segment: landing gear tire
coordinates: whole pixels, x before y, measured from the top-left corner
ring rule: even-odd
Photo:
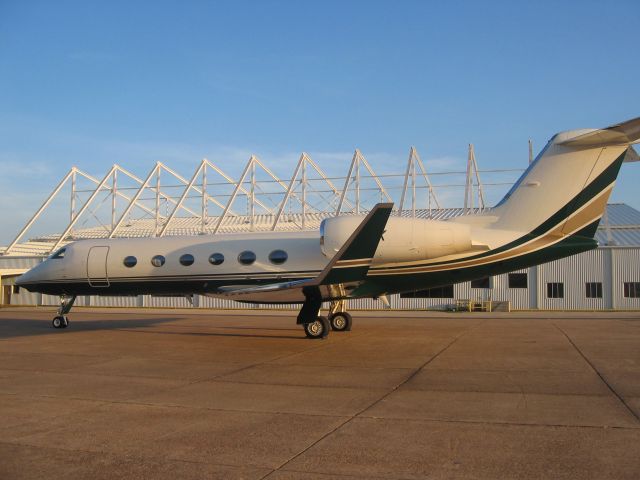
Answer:
[[[352,326],[352,317],[349,313],[345,312],[338,312],[333,314],[329,318],[330,323],[332,331],[350,331]]]
[[[313,339],[322,339],[327,337],[329,333],[330,329],[330,325],[329,320],[325,317],[319,316],[315,322],[309,323],[304,324],[303,326],[307,337]]]
[[[62,328],[67,328],[69,325],[69,321],[67,315],[70,311],[73,306],[77,296],[72,296],[62,295],[60,298],[60,305],[58,309],[57,314],[52,321],[52,326],[57,329]]]

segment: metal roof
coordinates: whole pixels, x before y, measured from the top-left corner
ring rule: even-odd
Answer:
[[[636,226],[640,229],[640,211],[639,211],[628,205],[623,203],[612,203],[607,205],[607,212],[609,224],[612,226]]]
[[[605,228],[602,227],[597,230],[596,238],[601,246],[640,246],[640,228],[611,228],[610,242]]]
[[[603,217],[601,221],[595,237],[601,246],[640,246],[640,212],[627,204],[621,203],[613,203],[607,205],[606,213]]]

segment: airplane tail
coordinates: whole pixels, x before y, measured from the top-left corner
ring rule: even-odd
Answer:
[[[640,139],[640,117],[635,119],[603,129],[595,130],[577,130],[559,133],[554,136],[511,189],[492,211],[490,215],[496,219],[491,228],[514,231],[531,232],[541,229],[546,230],[553,228],[558,234],[565,235],[577,234],[590,237],[594,236],[622,163],[640,159],[631,145]]]

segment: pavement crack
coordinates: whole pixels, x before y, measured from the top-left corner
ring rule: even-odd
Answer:
[[[554,327],[559,330],[573,347],[611,392],[639,424],[640,422],[640,418],[633,409],[629,406],[625,400],[613,387],[599,371],[565,331],[555,323],[553,323]]]
[[[469,327],[458,334],[447,344],[403,380],[384,395],[354,415],[354,418],[363,414],[384,400],[410,381],[433,361],[446,351],[462,337],[472,330],[478,327],[487,321],[483,320]]]
[[[261,478],[260,480],[266,479],[274,473],[282,469],[325,439],[332,435],[341,428],[360,416],[373,407],[385,399],[408,382],[433,361],[446,351],[462,337],[475,328],[486,322],[486,319],[476,323],[465,329],[453,337],[449,342],[415,370],[402,381],[376,400],[345,420],[313,442],[269,473]]]

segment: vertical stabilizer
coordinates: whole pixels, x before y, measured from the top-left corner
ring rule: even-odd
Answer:
[[[514,231],[529,232],[548,224],[548,227],[562,225],[561,234],[568,235],[590,226],[594,233],[597,223],[602,215],[622,163],[629,156],[630,144],[640,137],[640,118],[601,130],[581,130],[565,132],[555,135],[503,199],[492,212],[497,218],[494,228]]]

